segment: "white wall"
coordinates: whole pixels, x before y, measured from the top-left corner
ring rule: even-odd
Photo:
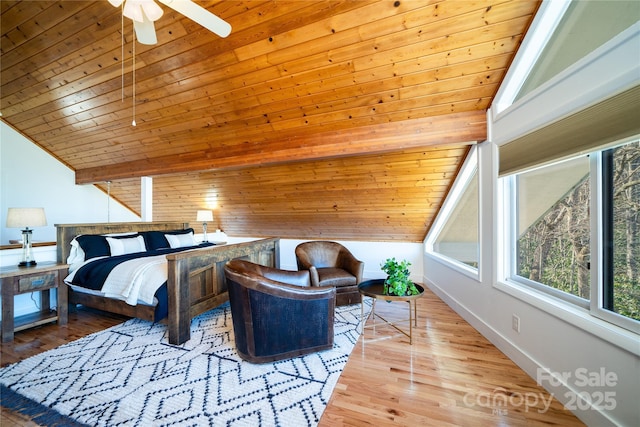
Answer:
[[[380,265],[388,258],[394,257],[398,260],[407,260],[412,264],[409,268],[411,273],[410,277],[414,282],[422,283],[423,260],[422,257],[422,243],[395,242],[377,242],[347,241],[335,240],[339,243],[346,247],[354,256],[365,264],[364,271],[364,279],[370,279],[385,278],[386,274],[380,269]],[[297,245],[308,240],[281,239],[280,244],[280,268],[288,270],[297,270],[297,265],[294,252]]]
[[[8,207],[44,207],[48,226],[35,228],[33,234],[33,241],[47,242],[56,240],[55,224],[74,223],[107,222],[107,195],[93,185],[75,185],[75,176],[74,172],[10,127],[0,120],[0,244],[4,245],[9,244],[9,240],[20,240],[22,236],[19,229],[9,229],[5,227]],[[35,312],[40,302],[39,293],[21,295],[15,296],[15,316]],[[112,199],[109,204],[110,222],[141,221],[139,217]],[[4,266],[17,265],[21,260],[21,249],[0,250],[0,267]],[[56,261],[56,250],[55,246],[33,248],[34,259],[38,262]],[[55,297],[52,297],[52,306],[55,307]]]
[[[33,241],[56,241],[55,224],[70,223],[107,222],[107,195],[92,185],[75,185],[75,176],[74,172],[0,120],[0,244],[8,244],[10,239],[21,239],[21,231],[17,229],[9,229],[5,227],[8,207],[44,207],[48,226],[34,229]],[[140,217],[113,200],[109,204],[111,222],[132,221],[140,221]]]

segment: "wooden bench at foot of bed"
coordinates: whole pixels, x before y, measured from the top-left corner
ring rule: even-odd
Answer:
[[[279,238],[269,238],[249,242],[201,248],[167,255],[168,267],[167,291],[168,295],[168,324],[169,340],[170,344],[181,344],[190,339],[190,324],[192,318],[227,301],[228,295],[224,270],[224,266],[229,260],[238,258],[273,267],[279,267]],[[102,234],[149,231],[167,231],[189,228],[189,224],[180,222],[137,222],[132,223],[65,224],[57,225],[57,262],[66,262],[71,247],[70,242],[79,234]],[[132,306],[123,301],[69,290],[69,303],[82,305],[127,316],[153,321],[155,307],[140,305]]]

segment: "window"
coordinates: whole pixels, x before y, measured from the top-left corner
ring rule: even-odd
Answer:
[[[589,160],[585,155],[578,158],[529,172],[521,173],[516,176],[517,247],[516,274],[535,284],[540,283],[588,302],[590,294],[589,265],[590,244],[589,213]],[[574,300],[564,295],[556,293],[559,297]]]
[[[562,16],[555,29],[548,37],[544,47],[528,75],[515,99],[519,99],[542,85],[556,75],[635,23],[638,17],[638,1],[618,0],[612,8],[611,2],[601,1],[572,1],[565,6],[559,3],[555,7],[562,11]]]
[[[596,315],[631,330],[638,328],[640,317],[640,182],[640,142],[635,141],[617,147],[520,173],[506,178],[512,201],[511,232],[508,245],[511,249],[511,267],[508,275],[513,281],[539,290],[590,310]],[[602,316],[603,311],[616,314]]]
[[[602,152],[603,184],[603,203],[604,207],[603,220],[604,225],[603,272],[604,291],[603,296],[603,308],[632,319],[640,320],[640,141]]]
[[[429,237],[427,243],[433,252],[456,261],[477,270],[479,255],[479,205],[476,148],[474,147],[466,159],[460,174],[444,204],[433,228],[433,238]]]

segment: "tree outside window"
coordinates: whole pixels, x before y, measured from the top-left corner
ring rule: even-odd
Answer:
[[[590,165],[588,156],[583,156],[564,162],[519,174],[516,179],[517,219],[517,245],[516,274],[530,281],[588,301],[591,296],[591,286],[600,286],[603,294],[604,308],[629,318],[640,320],[640,144],[638,141],[603,152],[603,162],[610,162],[607,168],[603,163],[604,179],[602,186],[604,219],[601,246],[603,254],[605,272],[602,283],[592,284],[590,270],[592,259],[590,240],[597,237],[597,230],[591,230],[590,209],[594,189],[590,189]]]

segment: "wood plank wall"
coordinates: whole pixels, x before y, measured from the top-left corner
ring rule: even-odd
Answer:
[[[195,221],[197,209],[214,209],[214,223],[208,224],[209,232],[219,227],[232,236],[341,239],[348,240],[400,241],[421,242],[456,174],[458,165],[465,157],[469,147],[464,145],[456,147],[431,147],[374,155],[368,155],[258,167],[230,169],[216,172],[202,172],[160,176],[153,179],[153,220],[173,220],[188,221],[200,233],[202,225]],[[140,208],[139,179],[113,182],[111,189],[112,195],[135,210]]]

